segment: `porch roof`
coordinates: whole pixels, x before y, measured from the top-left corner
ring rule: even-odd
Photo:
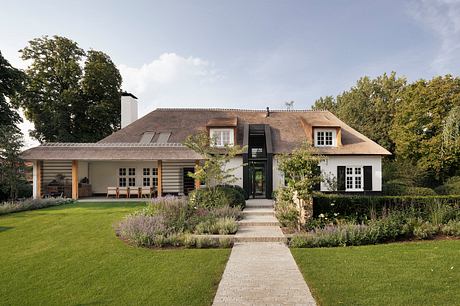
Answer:
[[[202,156],[182,145],[177,143],[98,143],[46,143],[39,146],[24,151],[21,156],[24,160],[196,160],[203,159]]]

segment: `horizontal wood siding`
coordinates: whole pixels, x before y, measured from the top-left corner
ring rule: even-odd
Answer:
[[[43,161],[42,172],[42,181],[45,185],[46,184],[55,179],[57,174],[61,174],[65,176],[65,180],[68,180],[69,184],[71,183],[72,173],[72,162],[70,161]]]
[[[183,193],[183,168],[189,168],[189,167],[193,168],[195,165],[195,161],[163,161],[162,168],[163,166],[162,173],[162,181],[163,193]]]

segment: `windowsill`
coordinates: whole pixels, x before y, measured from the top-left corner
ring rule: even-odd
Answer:
[[[345,192],[364,192],[364,189],[346,189]]]
[[[315,147],[336,147],[338,146],[332,145],[315,145]]]

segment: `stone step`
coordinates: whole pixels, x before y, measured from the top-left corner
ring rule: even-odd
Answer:
[[[285,237],[264,237],[260,236],[262,237],[235,237],[233,241],[236,243],[253,242],[280,242],[287,243],[287,238]]]
[[[258,201],[250,200],[246,202],[246,208],[274,208],[273,201]]]
[[[247,236],[225,235],[194,235],[195,237],[204,238],[204,237],[209,238],[214,240],[225,239],[229,239],[233,243],[257,242],[278,242],[287,243],[288,241],[287,237],[281,236]]]
[[[248,214],[246,215],[245,215],[243,220],[238,221],[238,223],[242,226],[279,226],[279,223],[277,219],[272,215],[262,215]]]
[[[244,214],[242,215],[261,215],[274,216],[274,212],[272,208],[245,208],[242,213]]]

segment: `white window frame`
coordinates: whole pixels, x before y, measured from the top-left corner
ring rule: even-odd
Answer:
[[[230,128],[211,128],[209,134],[210,132],[210,137],[212,141],[212,146],[219,147],[225,147],[225,145],[232,146],[234,145],[234,129]],[[229,133],[229,138],[228,143],[225,143],[223,139],[223,135],[224,131]],[[220,135],[215,135],[218,134]]]
[[[151,167],[153,168],[147,167],[143,167],[142,172],[143,176],[142,177],[142,186],[145,187],[152,187],[157,188],[158,186],[158,168],[156,167]],[[145,183],[146,179],[148,179],[149,185],[147,186],[145,186],[144,181]]]
[[[345,169],[345,191],[364,191],[364,175],[363,166],[357,166],[353,165],[355,166],[346,166]],[[348,182],[350,178],[351,182],[351,187],[347,187],[349,186]],[[357,187],[357,183],[360,182],[360,187]],[[351,169],[351,174],[349,174],[349,169]]]
[[[336,147],[337,145],[337,131],[334,129],[314,129],[314,137],[315,147]],[[332,137],[331,142],[331,144],[326,144],[326,138],[328,133],[330,133],[331,137]],[[321,132],[323,135],[322,143],[319,142],[320,134]]]

